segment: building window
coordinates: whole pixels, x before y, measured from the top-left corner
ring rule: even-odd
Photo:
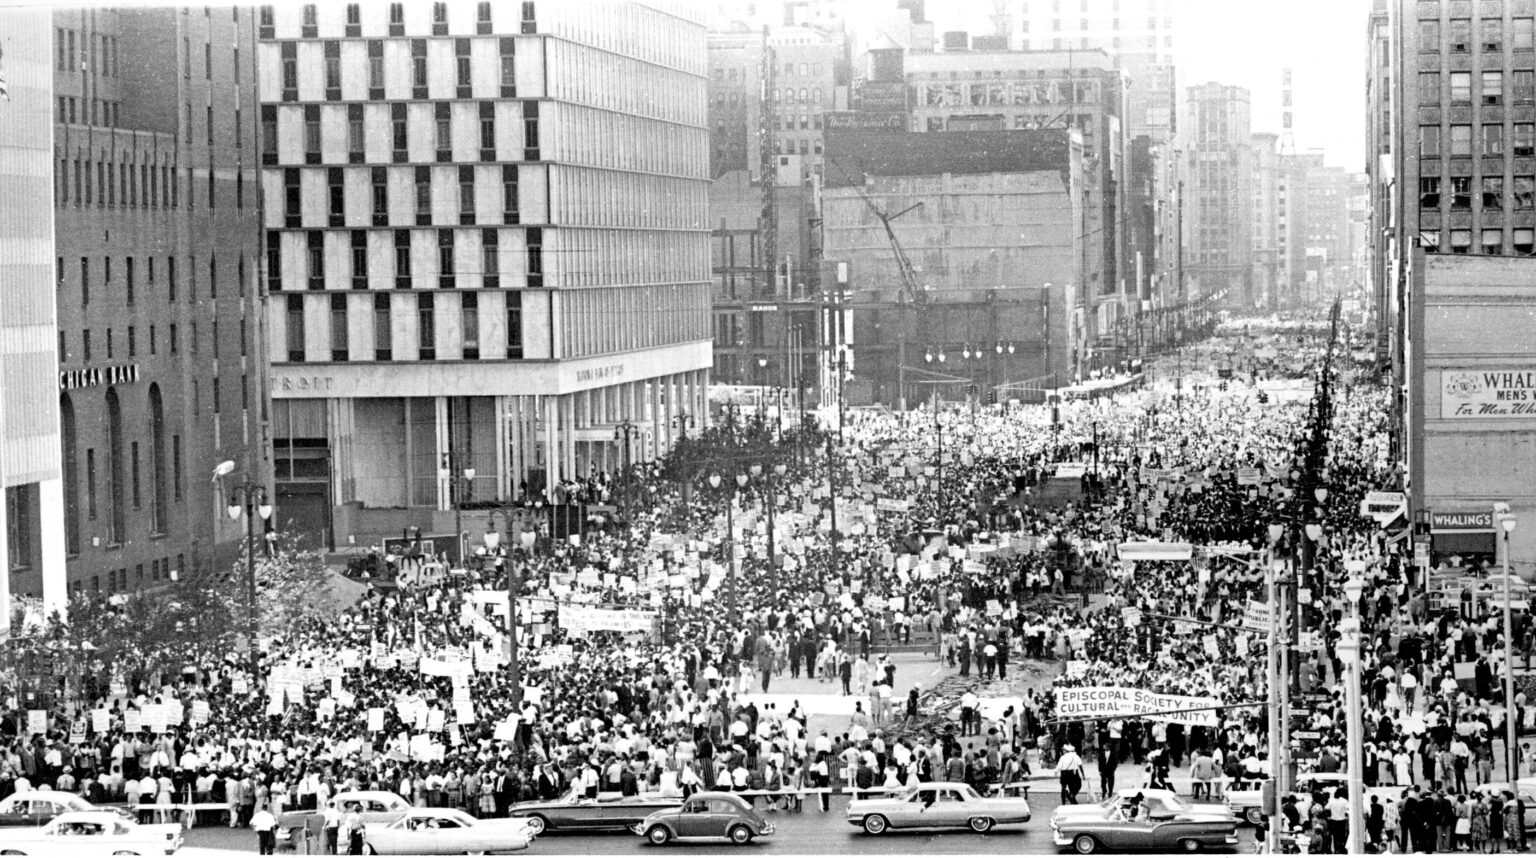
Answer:
[[[479,106],[480,152],[480,159],[486,161],[495,160],[496,130],[494,104],[490,102],[480,102]]]
[[[454,235],[452,229],[442,229],[437,231],[438,247],[439,288],[451,289],[456,286],[455,269],[455,258]]]
[[[98,500],[95,450],[89,447],[86,451],[86,480],[87,520],[94,521],[98,519]]]
[[[469,166],[460,166],[458,170],[458,187],[460,224],[472,225],[476,222],[476,203],[474,168]]]
[[[344,225],[345,217],[345,198],[342,169],[335,167],[326,169],[327,189],[329,201],[328,212],[328,224],[334,227]]]
[[[307,268],[307,288],[311,290],[323,290],[325,286],[325,261],[324,232],[316,230],[306,233]]]
[[[1464,103],[1471,103],[1471,72],[1450,72],[1450,99],[1453,104]]]
[[[416,225],[432,225],[432,171],[430,167],[419,166],[414,169],[415,205]]]
[[[1503,124],[1483,124],[1482,129],[1482,142],[1481,149],[1483,155],[1498,156],[1503,155]]]
[[[407,161],[408,141],[408,129],[406,104],[393,102],[390,106],[391,112],[391,120],[393,159],[398,163]]]
[[[463,358],[473,360],[479,358],[479,338],[478,295],[474,292],[465,292],[461,297],[461,324],[463,347]]]
[[[1465,157],[1471,155],[1472,141],[1472,125],[1452,125],[1450,129],[1451,135],[1450,155],[1454,157],[1460,156]]]
[[[520,222],[519,203],[519,191],[518,170],[515,165],[502,165],[503,219],[505,224],[516,224]]]
[[[404,26],[403,3],[399,2],[390,2],[388,10],[388,35],[393,36],[399,36],[404,34]]]
[[[321,140],[319,106],[311,104],[303,107],[305,164],[321,164]]]
[[[152,496],[150,528],[153,534],[163,534],[169,520],[168,495],[166,483],[165,439],[166,429],[163,401],[158,384],[151,384],[149,394],[151,425],[150,452],[150,487]]]
[[[1481,103],[1485,105],[1498,105],[1502,103],[1503,89],[1503,72],[1495,70],[1481,72]]]
[[[1482,180],[1481,207],[1486,210],[1499,210],[1503,208],[1503,178],[1495,176],[1484,176]]]
[[[361,35],[360,14],[360,3],[348,3],[345,8],[345,14],[344,35],[348,37],[357,37]]]
[[[388,190],[385,169],[381,167],[373,167],[371,172],[372,217],[374,226],[383,226],[388,224]]]
[[[349,359],[348,328],[348,313],[347,296],[343,294],[331,294],[330,300],[331,361],[341,362]]]
[[[4,498],[6,509],[9,566],[11,571],[31,568],[34,551],[32,532],[32,497],[34,490],[32,484],[5,487]]]
[[[447,12],[447,3],[439,1],[432,4],[432,35],[446,35],[448,31]]]
[[[325,84],[325,98],[330,101],[339,100],[341,95],[341,71],[339,51],[340,45],[335,41],[324,42],[323,54]]]
[[[539,124],[539,101],[524,101],[523,106],[523,115],[525,128],[524,147],[524,161],[540,161]]]
[[[395,286],[399,289],[411,289],[411,259],[410,234],[408,230],[394,230],[395,279]]]
[[[507,321],[506,327],[507,337],[507,359],[520,359],[524,357],[523,346],[522,293],[514,290],[506,293]]]
[[[434,106],[434,145],[436,160],[441,163],[452,160],[452,138],[451,109],[449,104],[445,102],[437,102]]]
[[[284,205],[285,225],[289,228],[302,226],[300,171],[296,168],[285,168],[283,172],[284,180]]]
[[[1453,229],[1450,234],[1451,248],[1451,253],[1456,254],[1468,254],[1471,250],[1471,230],[1463,229]]]
[[[1499,229],[1483,229],[1480,234],[1481,242],[1481,253],[1487,255],[1502,255],[1504,250],[1503,243],[1503,231]]]
[[[348,163],[360,163],[364,160],[365,154],[363,106],[359,104],[348,104]]]
[[[492,229],[482,230],[482,287],[487,288],[499,288],[499,241],[497,231]]]
[[[1440,48],[1440,24],[1438,19],[1423,19],[1418,21],[1419,33],[1419,50],[1426,52],[1438,52]]]
[[[525,0],[521,5],[521,25],[520,30],[522,34],[532,34],[537,32],[536,15],[536,3],[531,0]]]
[[[1463,176],[1454,176],[1450,179],[1452,200],[1451,207],[1454,210],[1471,208],[1471,178]]]
[[[115,388],[108,388],[106,393],[108,469],[106,494],[109,507],[109,523],[108,543],[114,545],[122,544],[126,536],[126,503],[128,492],[125,477],[125,455],[121,407]]]
[[[471,70],[470,41],[466,38],[455,39],[455,74],[456,96],[460,98],[467,98],[471,96]]]
[[[1515,104],[1529,104],[1536,100],[1536,73],[1531,70],[1517,70],[1512,73],[1512,96]]]
[[[527,288],[538,288],[544,285],[544,275],[542,237],[542,228],[536,227],[526,228],[527,255]]]
[[[1480,22],[1480,40],[1482,52],[1498,52],[1502,50],[1502,20],[1498,18],[1483,18]]]
[[[132,503],[134,509],[142,509],[142,496],[140,474],[140,455],[139,442],[130,442],[129,473],[129,482],[131,487]]]
[[[1518,157],[1530,157],[1536,154],[1536,123],[1529,123],[1515,122],[1513,126],[1513,156]]]
[[[305,325],[303,299],[301,295],[288,295],[286,305],[287,359],[291,362],[303,362],[305,358]]]
[[[412,97],[416,99],[424,99],[428,97],[427,86],[428,77],[427,72],[426,40],[422,39],[412,39],[411,44]]]
[[[500,93],[502,97],[516,97],[515,47],[515,39],[508,37],[502,37],[499,41],[500,79]]]
[[[297,68],[296,43],[290,41],[280,42],[281,81],[282,87],[281,97],[283,101],[297,101]]]
[[[1536,176],[1524,175],[1526,176],[1514,176],[1513,181],[1513,208],[1519,210],[1529,210],[1536,207]]]
[[[312,38],[317,36],[317,15],[316,4],[304,4],[301,8],[301,36],[305,38]]]
[[[1471,52],[1472,31],[1471,19],[1459,18],[1454,18],[1449,20],[1448,32],[1451,51],[1460,53]]]
[[[434,295],[429,292],[422,292],[417,294],[418,338],[419,345],[418,356],[421,360],[436,360],[435,337],[435,318]]]
[[[1536,254],[1536,230],[1528,228],[1515,228],[1513,232],[1513,248],[1516,254],[1526,256]]]
[[[368,44],[368,84],[370,100],[380,100],[384,98],[383,49],[383,43],[372,39]]]
[[[1421,177],[1419,181],[1420,185],[1419,205],[1421,209],[1438,209],[1440,204],[1440,189],[1441,181],[1439,177]]]
[[[485,35],[492,33],[491,3],[484,0],[477,3],[476,34]]]
[[[392,359],[392,328],[390,308],[390,297],[386,294],[376,294],[374,300],[374,356],[377,361],[387,361]]]
[[[367,233],[363,230],[354,230],[350,233],[352,289],[368,289],[368,268]]]
[[[62,456],[66,552],[71,555],[80,553],[80,486],[78,436],[72,398],[66,393],[60,398],[60,420]],[[158,385],[151,385],[152,405],[158,392]]]
[[[1440,74],[1436,72],[1421,72],[1418,76],[1419,85],[1418,98],[1419,103],[1427,105],[1440,103],[1441,98],[1440,91]]]

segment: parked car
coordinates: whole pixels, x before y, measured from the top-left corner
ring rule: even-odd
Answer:
[[[120,856],[174,855],[182,846],[182,827],[178,824],[141,825],[124,819],[112,811],[93,810],[63,812],[44,826],[36,829],[11,828],[0,833],[0,855],[62,855],[70,857],[103,855]]]
[[[411,808],[411,804],[396,793],[386,791],[359,790],[340,792],[330,798],[326,805],[339,809],[344,815],[352,805],[358,806],[361,819],[365,824],[388,824],[400,819]],[[277,839],[282,840],[292,838],[293,832],[303,830],[311,817],[322,814],[324,808],[312,810],[295,810],[283,812],[278,819]]]
[[[40,827],[63,813],[99,810],[115,813],[126,821],[136,821],[133,813],[123,808],[98,808],[77,794],[59,791],[26,791],[19,793],[14,793],[0,801],[0,827]]]
[[[677,808],[682,802],[681,795],[667,796],[656,793],[628,796],[615,793],[600,793],[596,799],[587,799],[579,789],[574,788],[558,798],[550,801],[533,801],[514,804],[509,811],[511,818],[525,818],[537,834],[547,830],[626,831],[655,811]]]
[[[771,835],[775,827],[758,813],[740,796],[721,792],[701,792],[693,795],[677,807],[653,812],[629,829],[634,833],[643,836],[652,844],[663,845],[675,839],[725,839],[737,845],[749,843],[754,837]]]
[[[393,823],[366,825],[364,835],[365,852],[382,855],[418,855],[483,854],[527,850],[535,835],[528,821],[521,819],[477,819],[460,810],[443,808],[413,808]]]
[[[1205,847],[1231,847],[1237,845],[1236,820],[1228,807],[1217,805],[1194,805],[1168,790],[1130,789],[1097,804],[1065,805],[1054,811],[1051,821],[1053,840],[1057,847],[1070,847],[1083,854],[1104,850],[1196,851]],[[1131,807],[1134,797],[1140,794],[1150,811],[1149,819],[1136,822]]]
[[[1031,818],[1031,811],[1026,799],[1019,797],[984,798],[971,786],[964,783],[930,782],[883,797],[850,800],[846,812],[847,822],[877,836],[890,828],[965,827],[984,834],[996,825],[1028,822]]]

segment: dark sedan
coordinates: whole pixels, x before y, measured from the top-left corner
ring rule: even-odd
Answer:
[[[528,819],[534,835],[549,830],[563,831],[567,830],[623,832],[656,811],[676,808],[683,802],[680,796],[669,797],[653,793],[626,797],[616,793],[600,793],[597,799],[588,799],[581,796],[575,788],[560,797],[550,801],[522,802],[511,806],[509,816]]]

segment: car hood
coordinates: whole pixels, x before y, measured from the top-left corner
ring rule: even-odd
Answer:
[[[1102,809],[1094,805],[1061,806],[1053,812],[1051,819],[1053,823],[1080,822],[1108,822],[1108,816]],[[1233,815],[1225,809],[1216,809],[1210,810],[1196,809],[1177,815],[1176,820],[1216,823],[1233,822]]]

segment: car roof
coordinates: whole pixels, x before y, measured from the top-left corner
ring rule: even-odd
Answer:
[[[740,796],[732,793],[720,791],[702,791],[694,794],[693,798],[716,799],[726,799],[743,806],[747,806],[745,800]]]
[[[81,806],[85,808],[92,808],[87,801],[80,796],[73,793],[59,791],[41,790],[29,790],[21,792],[13,793],[5,798],[8,800],[41,800]]]
[[[107,824],[125,821],[113,811],[95,810],[88,811],[72,811],[61,814],[54,819],[55,822],[89,822]]]
[[[342,791],[333,796],[332,801],[372,799],[384,799],[388,798],[403,802],[404,798],[393,792],[381,790],[355,790],[353,791]]]

